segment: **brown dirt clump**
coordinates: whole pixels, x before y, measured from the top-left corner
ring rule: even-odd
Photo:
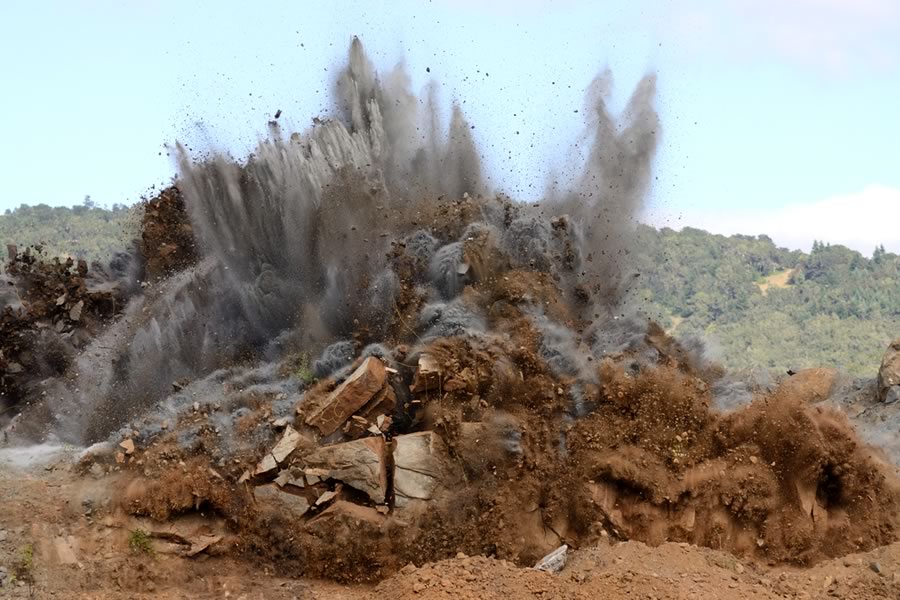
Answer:
[[[760,398],[745,409],[723,417],[707,409],[709,398],[703,382],[664,367],[632,377],[604,362],[604,400],[594,415],[577,423],[571,430],[571,463],[591,500],[585,514],[575,511],[581,521],[600,518],[617,537],[656,543],[672,540],[695,543],[730,551],[740,555],[807,564],[824,558],[872,548],[895,540],[898,523],[898,490],[881,465],[857,440],[844,416],[781,394]]]
[[[31,247],[22,252],[10,245],[5,271],[15,292],[16,303],[4,305],[0,314],[0,411],[16,407],[26,396],[31,385],[47,377],[62,375],[70,365],[78,349],[83,348],[97,333],[101,327],[120,312],[125,303],[125,292],[114,285],[106,285],[89,279],[88,264],[83,260],[52,258],[45,256],[41,247]]]
[[[183,197],[177,186],[170,186],[145,203],[141,226],[141,251],[146,263],[147,278],[152,279],[166,277],[195,263],[197,258],[193,229],[188,217]]]
[[[530,299],[493,318],[492,333],[433,338],[403,353],[387,378],[398,399],[391,423],[383,429],[387,491],[385,504],[376,504],[338,471],[310,469],[305,459],[317,448],[317,431],[302,429],[310,408],[332,395],[338,383],[327,378],[309,390],[295,422],[304,440],[281,466],[238,486],[234,469],[216,479],[201,468],[173,469],[143,491],[143,503],[132,504],[132,512],[162,517],[205,503],[233,522],[241,551],[265,557],[283,571],[348,581],[373,581],[387,577],[405,564],[439,560],[459,554],[494,556],[525,567],[563,543],[579,549],[608,539],[641,541],[653,545],[677,541],[723,550],[748,559],[804,565],[893,542],[900,522],[900,492],[879,462],[857,440],[844,417],[783,388],[734,413],[720,414],[711,408],[711,385],[717,373],[655,327],[649,326],[643,343],[655,350],[656,362],[635,361],[630,350],[594,363],[596,384],[554,374],[541,353],[542,336],[527,313],[535,306]],[[400,436],[430,431],[437,443],[422,473],[435,480],[433,491],[402,505],[394,497],[396,471],[390,454]],[[327,447],[370,435],[364,410],[353,415],[363,426],[338,430],[318,440]],[[273,478],[303,479],[280,490],[282,503],[261,497],[248,504],[243,499],[273,485]],[[496,283],[464,291],[463,301],[479,307],[485,296],[507,288]],[[302,496],[305,508],[298,515],[283,501]],[[572,406],[576,391],[581,403],[580,414]],[[196,481],[184,474],[202,472]],[[250,414],[266,414],[262,406]]]

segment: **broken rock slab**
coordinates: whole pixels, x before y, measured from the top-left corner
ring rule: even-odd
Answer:
[[[363,506],[343,500],[338,500],[307,523],[307,528],[320,528],[324,531],[330,532],[337,523],[343,523],[351,526],[365,524],[381,527],[386,518],[374,508]]]
[[[253,493],[257,503],[273,508],[277,507],[287,512],[292,516],[298,518],[304,516],[309,510],[311,506],[310,502],[303,496],[291,493],[283,490],[276,485],[270,484],[255,487]]]
[[[411,392],[416,393],[423,392],[432,389],[437,389],[441,384],[442,371],[438,363],[436,358],[428,354],[424,354],[419,355],[417,369],[412,385],[410,387]]]
[[[566,566],[568,546],[564,544],[544,557],[533,567],[535,570],[558,574]]]
[[[395,506],[402,508],[415,500],[430,500],[440,485],[448,465],[448,454],[443,440],[435,433],[429,431],[399,436],[393,439],[393,451],[394,469],[393,484],[395,499]]]
[[[335,431],[358,410],[367,404],[385,387],[386,379],[386,370],[384,364],[376,357],[368,357],[348,378],[324,399],[319,406],[315,407],[306,418],[306,424],[318,428],[322,435],[329,435]]]
[[[253,473],[253,477],[271,473],[277,469],[279,465],[285,461],[303,441],[303,436],[292,427],[287,425],[281,438],[271,450],[263,458],[258,464]]]
[[[383,438],[379,436],[366,438],[319,448],[303,459],[305,466],[314,469],[325,477],[336,480],[365,493],[377,504],[384,503],[387,492],[388,472],[384,459],[385,453],[385,444]]]

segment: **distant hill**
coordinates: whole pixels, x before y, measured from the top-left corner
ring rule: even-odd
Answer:
[[[856,376],[874,376],[888,342],[900,335],[900,257],[877,247],[870,259],[846,247],[817,242],[809,254],[777,247],[768,236],[722,236],[691,228],[676,231],[642,226],[638,231],[637,258],[644,288],[638,292],[648,311],[678,335],[696,334],[707,338],[726,364],[736,369],[765,368],[781,371],[814,366],[837,366]]]
[[[111,210],[96,206],[87,198],[84,205],[73,207],[53,207],[43,204],[32,206],[23,205],[0,216],[0,240],[4,262],[6,257],[5,244],[15,244],[22,248],[29,245],[42,244],[49,255],[71,255],[90,260],[108,260],[113,252],[124,249],[137,234],[140,221],[138,209],[115,204]]]
[[[768,236],[722,236],[689,227],[679,231],[640,226],[636,234],[635,260],[640,288],[632,291],[644,310],[677,335],[700,335],[707,339],[718,358],[733,369],[765,368],[779,371],[814,366],[836,366],[858,376],[875,376],[884,349],[893,338],[900,337],[900,256],[877,248],[871,259],[844,247],[817,242],[809,254],[777,247]],[[90,260],[109,258],[114,251],[124,249],[137,234],[140,215],[133,209],[118,205],[106,210],[87,201],[83,207],[23,206],[0,216],[0,243],[32,244],[43,243],[49,254],[70,254]]]

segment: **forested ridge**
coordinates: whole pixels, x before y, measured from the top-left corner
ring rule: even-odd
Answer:
[[[645,310],[678,335],[703,335],[718,358],[731,368],[787,370],[813,366],[835,366],[857,376],[873,376],[888,342],[900,335],[900,256],[876,247],[871,258],[842,246],[817,241],[809,253],[777,247],[768,236],[722,236],[691,228],[658,230],[644,225],[638,227],[634,259],[637,283],[633,292]],[[78,207],[21,206],[0,216],[0,242],[21,247],[40,243],[49,255],[71,255],[91,261],[108,259],[114,251],[124,249],[137,234],[137,210],[119,204],[108,210],[87,200]]]

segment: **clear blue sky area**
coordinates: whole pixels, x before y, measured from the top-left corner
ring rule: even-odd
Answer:
[[[89,195],[100,204],[135,201],[154,184],[166,183],[175,171],[163,145],[180,139],[201,147],[211,143],[239,154],[250,149],[274,111],[281,108],[290,127],[304,130],[313,116],[329,110],[329,86],[353,35],[360,36],[380,70],[405,60],[416,92],[434,78],[447,105],[457,99],[473,123],[496,188],[530,199],[538,195],[550,170],[565,170],[565,158],[584,130],[583,91],[604,66],[613,70],[619,107],[645,71],[657,72],[663,131],[650,212],[681,225],[719,214],[741,214],[857,194],[874,184],[900,204],[900,3],[895,0],[685,0],[677,2],[394,1],[386,2],[269,2],[141,0],[131,1],[34,1],[6,2],[0,11],[0,55],[3,61],[0,118],[1,209],[27,204],[72,205]]]

